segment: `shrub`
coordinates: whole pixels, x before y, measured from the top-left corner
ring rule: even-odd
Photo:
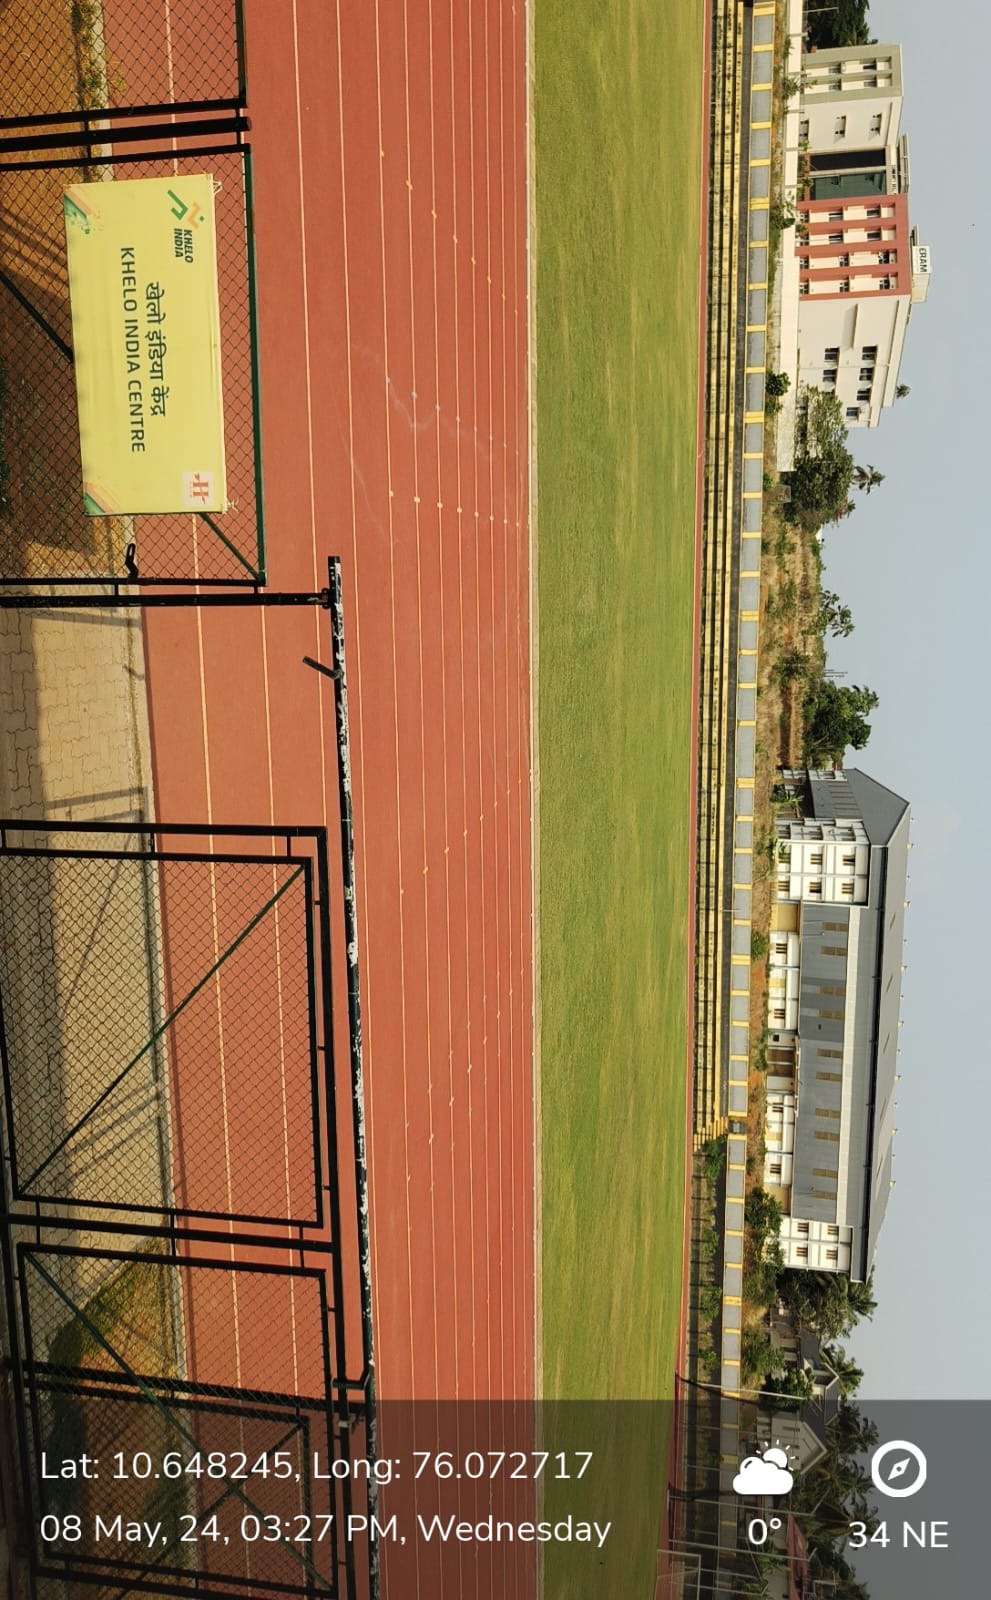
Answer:
[[[717,1183],[722,1172],[725,1161],[726,1149],[726,1139],[725,1135],[709,1141],[702,1148],[704,1174],[710,1184]]]
[[[719,1315],[722,1305],[722,1292],[718,1285],[713,1284],[705,1287],[701,1292],[699,1298],[699,1312],[701,1320],[705,1322],[711,1322]]]
[[[760,1329],[746,1329],[743,1334],[741,1344],[741,1362],[743,1370],[746,1375],[760,1380],[780,1369],[783,1364],[781,1355],[773,1346],[767,1334]]]
[[[752,1234],[754,1247],[762,1246],[767,1239],[778,1234],[783,1216],[780,1204],[762,1188],[758,1187],[753,1189],[747,1197],[745,1204],[745,1221]]]
[[[787,687],[795,681],[806,676],[810,665],[810,660],[807,654],[796,647],[791,647],[783,655],[774,668],[774,675],[779,685],[783,688]]]
[[[768,935],[755,929],[751,935],[750,947],[751,961],[758,962],[766,959],[769,953],[770,943]]]

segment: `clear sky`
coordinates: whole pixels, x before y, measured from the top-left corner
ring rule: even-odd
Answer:
[[[887,475],[844,524],[826,531],[824,582],[852,606],[857,631],[830,648],[830,665],[881,696],[868,749],[847,759],[911,801],[914,820],[910,873],[894,1189],[878,1246],[875,1279],[879,1310],[853,1334],[849,1347],[865,1370],[865,1397],[985,1398],[991,1395],[991,1363],[986,1359],[991,1297],[987,1233],[991,1089],[986,1009],[991,997],[987,919],[991,852],[981,821],[991,786],[991,512],[983,475],[991,464],[991,306],[989,284],[991,221],[985,162],[991,11],[973,0],[946,7],[929,0],[872,0],[869,17],[875,39],[902,45],[905,92],[901,126],[910,144],[909,215],[933,254],[929,300],[913,308],[900,374],[913,392],[884,414],[880,427],[851,434],[855,458]]]

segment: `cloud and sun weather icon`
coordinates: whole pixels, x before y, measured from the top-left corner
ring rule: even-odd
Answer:
[[[774,1496],[788,1494],[793,1487],[794,1479],[788,1465],[788,1457],[785,1450],[775,1445],[768,1448],[761,1454],[746,1457],[741,1463],[733,1482],[734,1492],[740,1496]]]

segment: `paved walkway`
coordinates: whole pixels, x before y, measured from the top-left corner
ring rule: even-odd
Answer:
[[[0,812],[4,817],[79,820],[125,820],[152,815],[151,772],[140,619],[135,616],[94,612],[0,612]]]
[[[22,1181],[47,1160],[46,1169],[31,1189],[70,1196],[124,1199],[138,1169],[159,1193],[163,1175],[160,1106],[162,1061],[149,1057],[140,1074],[54,1156],[60,1141],[86,1111],[118,1062],[122,1065],[147,1038],[157,992],[149,935],[148,896],[135,893],[134,871],[120,873],[112,863],[54,863],[44,858],[0,858],[0,971]],[[5,819],[137,821],[153,814],[142,636],[139,619],[93,612],[22,612],[0,611],[0,815]],[[63,1275],[62,1287],[78,1304],[98,1287],[93,1265]],[[0,1526],[0,1576],[6,1569],[6,1533]],[[53,1300],[43,1321],[65,1312]],[[74,1242],[85,1246],[93,1237],[81,1230]],[[49,1339],[56,1329],[35,1330]]]

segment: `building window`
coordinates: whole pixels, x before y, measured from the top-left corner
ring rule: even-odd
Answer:
[[[887,290],[891,289],[893,285],[893,281],[888,275],[877,280],[877,288],[880,290]]]
[[[816,1071],[816,1079],[820,1081],[837,1082],[842,1082],[842,1073],[830,1071]]]
[[[801,119],[799,126],[799,138],[808,140],[810,131],[810,123],[808,119]]]
[[[837,1196],[835,1189],[829,1190],[818,1188],[813,1188],[811,1192],[813,1197],[817,1199],[832,1200],[836,1200]]]
[[[821,880],[815,880],[810,882],[808,891],[811,896],[817,896],[821,897],[822,893],[822,884]]]
[[[874,230],[868,230],[866,236],[868,242],[879,242],[882,238],[882,232],[879,228]]]
[[[815,1112],[816,1116],[824,1119],[839,1120],[841,1114],[838,1109],[834,1109],[821,1107],[816,1107]]]
[[[839,1134],[835,1132],[822,1130],[815,1130],[815,1138],[822,1142],[839,1143]]]
[[[827,215],[827,221],[843,221],[844,214],[842,209],[828,212]]]
[[[883,119],[881,114],[876,114],[871,117],[870,132],[871,136],[876,136],[880,135],[882,128],[882,123]]]
[[[796,1255],[797,1259],[807,1261],[809,1256],[809,1250],[807,1246],[796,1246]]]
[[[781,955],[787,955],[787,940],[775,942],[775,953]]]
[[[860,368],[859,377],[860,382],[872,382],[875,374],[875,368],[870,366]]]
[[[828,235],[828,243],[833,244],[842,244],[844,236],[842,232],[837,233],[832,233]]]
[[[868,219],[879,219],[882,215],[882,211],[880,206],[866,208],[866,215]]]
[[[842,886],[842,893],[843,895],[852,897],[854,892],[854,882],[844,882]]]
[[[829,1047],[818,1047],[817,1053],[820,1058],[841,1060],[843,1053],[841,1050]]]
[[[839,361],[840,351],[839,347],[828,347],[824,352],[824,365],[836,364]]]
[[[862,347],[861,354],[861,362],[864,364],[876,362],[878,354],[878,347],[872,345]]]
[[[809,1226],[808,1222],[797,1222],[797,1231],[799,1236],[808,1237],[809,1235]]]
[[[861,402],[869,402],[871,397],[871,392],[870,388],[863,388],[857,390],[857,400]]]
[[[809,295],[809,283],[806,279],[800,282],[799,291],[801,295]]]
[[[827,1249],[826,1254],[826,1258],[828,1262],[837,1263],[838,1261],[838,1251],[835,1249]]]
[[[847,124],[847,119],[845,115],[837,117],[835,121],[834,132],[835,137],[840,138],[845,137]]]
[[[850,279],[842,279],[838,282],[837,289],[838,293],[850,293]]]
[[[835,996],[841,996],[845,994],[845,984],[839,983],[824,983],[820,985],[820,993],[824,995]]]
[[[859,419],[860,415],[860,408],[857,406],[850,406],[846,408],[845,415],[847,420],[855,421]]]
[[[835,385],[838,374],[838,368],[833,367],[824,369],[823,374],[823,383],[828,384]]]
[[[836,1179],[838,1176],[838,1169],[833,1169],[813,1168],[813,1177],[831,1178]]]
[[[878,252],[877,259],[879,264],[883,265],[892,264],[896,258],[895,252],[888,250]]]
[[[846,922],[824,921],[821,925],[823,932],[831,932],[846,933],[848,929],[848,925]]]
[[[805,271],[809,271],[810,259],[808,256],[799,256],[799,262],[800,270]]]
[[[770,1175],[773,1177],[780,1177],[782,1172],[782,1166],[780,1162],[775,1163],[770,1163],[769,1168]]]
[[[786,1013],[784,1008],[775,1008],[773,1012],[773,1017],[775,1021],[783,1024],[786,1019]]]
[[[843,866],[852,868],[856,865],[855,855],[843,855],[842,862]]]
[[[826,1231],[828,1238],[839,1238],[839,1228],[835,1225],[828,1225]]]

